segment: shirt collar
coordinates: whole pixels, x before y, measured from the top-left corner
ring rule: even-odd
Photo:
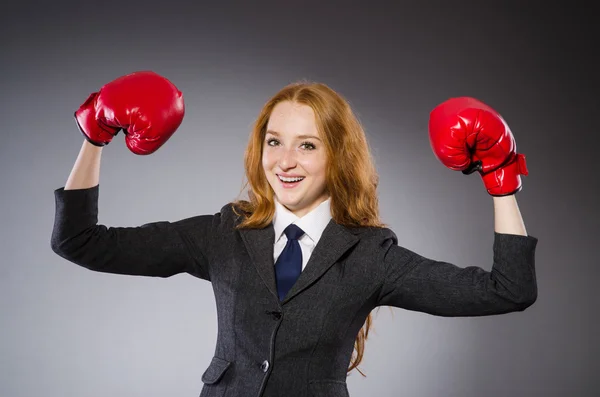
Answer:
[[[281,237],[286,227],[293,223],[300,227],[311,240],[316,244],[319,240],[324,230],[331,219],[330,206],[330,198],[327,199],[301,218],[298,217],[275,199],[275,214],[273,222],[276,243]]]

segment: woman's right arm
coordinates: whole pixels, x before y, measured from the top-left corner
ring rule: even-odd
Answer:
[[[99,170],[102,147],[94,146],[85,140],[64,188],[55,189],[55,198],[56,208],[54,226],[51,239],[51,247],[55,253],[67,260],[91,270],[110,273],[147,276],[168,277],[179,273],[186,272],[203,279],[209,280],[207,258],[212,231],[219,219],[219,215],[211,216],[198,216],[174,222],[155,222],[136,227],[107,227],[98,223]]]
[[[55,189],[56,212],[51,244],[53,251],[65,259],[92,270],[113,273],[166,277],[183,272],[187,272],[208,280],[208,259],[215,225],[220,222],[220,214],[212,216],[198,216],[175,222],[166,221],[150,223],[137,227],[107,227],[98,223],[98,206],[100,163],[102,148],[110,143],[118,132],[123,128],[127,146],[134,154],[151,154],[167,141],[182,121],[184,110],[182,93],[168,80],[152,72],[140,72],[123,76],[105,85],[97,92],[91,94],[75,113],[77,124],[85,140],[64,188]]]
[[[64,188],[65,190],[82,189],[90,188],[99,184],[99,180],[101,157],[103,147],[93,145],[84,139],[84,141],[78,156],[66,183]]]

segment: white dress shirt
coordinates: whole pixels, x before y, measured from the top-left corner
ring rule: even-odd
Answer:
[[[300,218],[291,212],[275,199],[276,208],[273,223],[275,235],[274,250],[274,264],[285,247],[288,239],[284,232],[285,228],[291,224],[295,224],[305,232],[298,241],[302,252],[302,271],[305,267],[325,228],[331,219],[330,206],[330,200],[329,198],[318,206],[302,217]]]

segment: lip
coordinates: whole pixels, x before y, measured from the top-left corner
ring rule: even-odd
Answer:
[[[287,189],[292,189],[299,185],[303,180],[303,179],[299,181],[291,183],[285,182],[283,182],[277,175],[277,179],[282,187],[282,188]],[[282,176],[287,177],[287,175],[280,174],[276,174]],[[293,177],[295,176],[290,176]]]
[[[290,178],[293,177],[305,177],[302,175],[292,174],[280,173],[276,173],[276,175]]]

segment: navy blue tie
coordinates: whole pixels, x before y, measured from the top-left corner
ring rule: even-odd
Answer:
[[[297,225],[291,224],[284,230],[288,240],[283,250],[279,256],[275,264],[277,287],[280,300],[283,300],[286,295],[298,278],[302,270],[302,254],[298,239],[305,233]]]

